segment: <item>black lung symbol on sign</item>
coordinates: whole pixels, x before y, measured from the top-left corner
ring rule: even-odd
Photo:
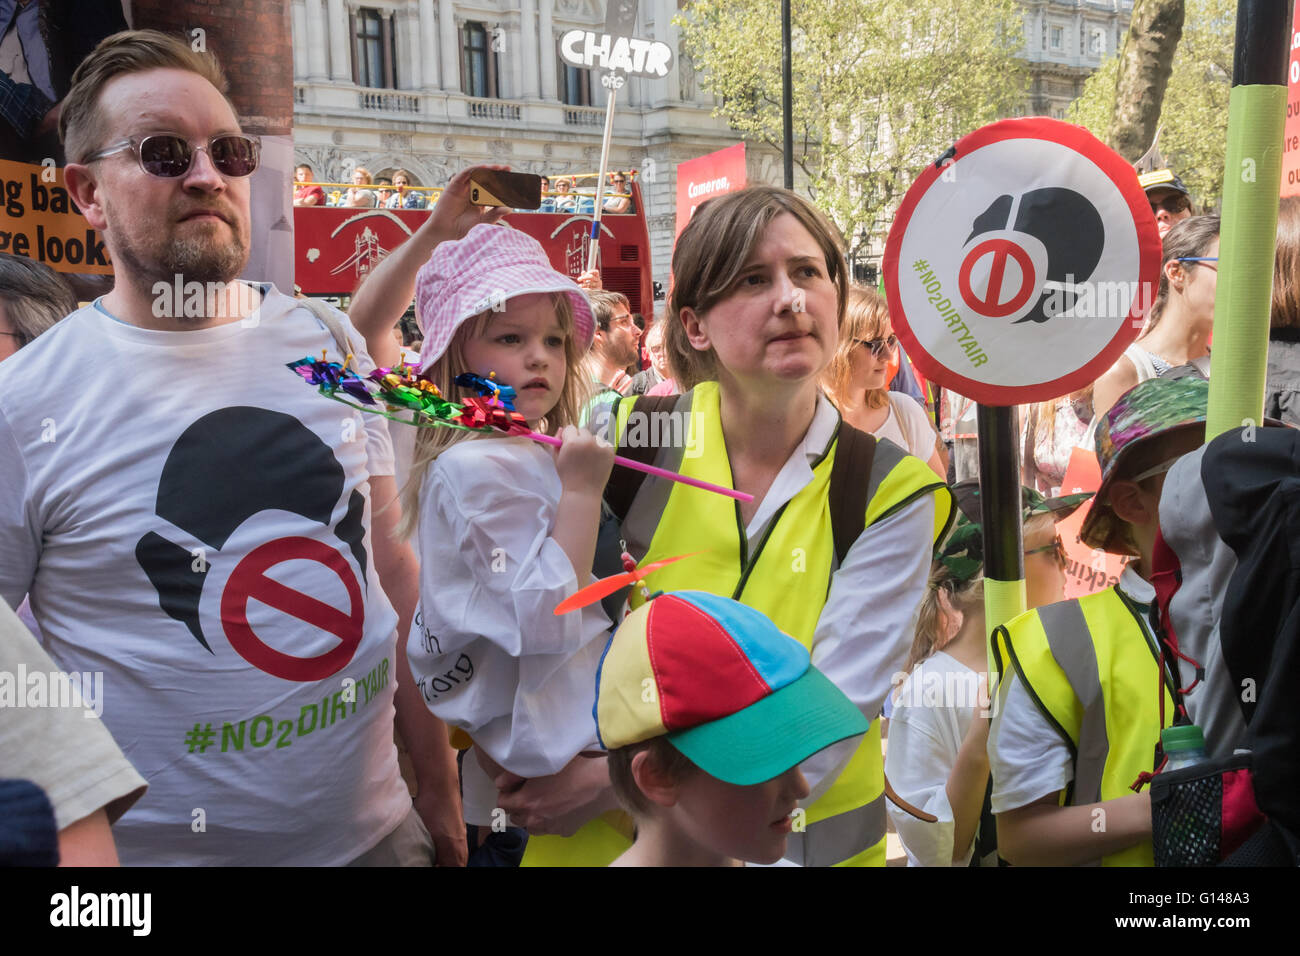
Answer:
[[[1047,252],[1047,267],[1043,282],[1080,283],[1088,280],[1100,260],[1104,243],[1104,228],[1102,218],[1093,204],[1077,191],[1061,187],[1046,187],[1026,192],[1021,198],[1014,224],[1009,223],[1013,197],[1005,194],[995,199],[985,211],[975,218],[972,232],[964,245],[983,233],[1010,229],[1033,236],[1043,244]],[[1020,321],[1044,322],[1072,308],[1078,293],[1068,288],[1055,295],[1049,290],[1043,292],[1038,301]]]
[[[161,472],[157,500],[157,515],[218,552],[246,518],[270,508],[297,514],[326,526],[344,489],[344,470],[330,448],[313,432],[291,415],[260,408],[235,406],[213,411],[191,424],[174,443]],[[161,610],[185,625],[204,649],[212,650],[201,628],[198,608],[207,570],[195,571],[191,552],[151,530],[136,544],[136,558],[158,593]],[[367,560],[363,539],[364,497],[353,490],[344,516],[333,532],[351,551],[365,579]]]

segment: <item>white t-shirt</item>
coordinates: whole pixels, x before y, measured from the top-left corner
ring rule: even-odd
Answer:
[[[992,718],[988,749],[993,785],[991,800],[991,811],[996,814],[1020,808],[1065,788],[1073,779],[1073,762],[1068,745],[1035,704],[1012,669],[999,695],[1003,699]],[[1123,571],[1117,587],[1138,604],[1147,604],[1154,600],[1154,588],[1129,565]],[[1144,617],[1143,628],[1150,629]]]
[[[429,468],[419,495],[420,607],[408,643],[408,655],[416,683],[430,709],[442,720],[465,731],[492,759],[511,772],[529,778],[557,773],[583,749],[598,749],[593,713],[596,671],[611,625],[599,603],[561,616],[552,612],[580,586],[568,557],[552,536],[562,488],[550,450],[526,438],[492,438],[463,440],[442,452]],[[588,571],[580,583],[593,580]]]
[[[890,392],[888,396],[890,412],[885,420],[874,432],[875,437],[888,439],[912,455],[927,463],[936,451],[937,435],[924,408],[914,399],[904,394]]]
[[[28,590],[48,654],[65,670],[104,672],[104,724],[149,784],[148,793],[113,828],[124,864],[342,864],[362,854],[394,830],[411,808],[393,745],[396,616],[381,588],[371,552],[368,475],[392,474],[392,454],[382,418],[356,412],[316,394],[285,363],[339,349],[320,320],[271,289],[255,320],[190,331],[150,331],[116,320],[95,304],[78,310],[0,366],[0,596],[14,606]]]
[[[967,866],[975,843],[967,847],[961,859],[953,861],[954,817],[945,789],[961,745],[978,708],[979,674],[940,650],[917,666],[902,684],[893,708],[884,770],[897,795],[911,804],[938,817],[937,823],[924,823],[888,802],[887,809],[908,857],[908,866]]]

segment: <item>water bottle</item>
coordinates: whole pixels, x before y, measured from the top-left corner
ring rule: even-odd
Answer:
[[[1161,733],[1161,744],[1168,758],[1163,770],[1166,773],[1178,770],[1208,761],[1202,729],[1196,725],[1182,725],[1164,729]]]

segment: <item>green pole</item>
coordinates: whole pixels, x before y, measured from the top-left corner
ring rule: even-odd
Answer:
[[[1229,430],[1262,420],[1287,88],[1291,5],[1280,0],[1239,0],[1232,90],[1230,96],[1218,281],[1215,305],[1213,365],[1209,391],[1206,441]]]

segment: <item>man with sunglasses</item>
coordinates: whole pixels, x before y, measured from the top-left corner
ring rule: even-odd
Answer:
[[[1139,182],[1147,194],[1153,214],[1156,219],[1159,235],[1162,241],[1172,227],[1195,214],[1188,189],[1178,176],[1165,167],[1139,176]]]
[[[123,863],[206,865],[428,865],[435,837],[440,864],[462,864],[465,852],[454,753],[412,686],[389,589],[401,606],[413,581],[410,549],[387,536],[396,518],[391,444],[379,420],[325,401],[284,366],[307,355],[348,359],[363,374],[370,362],[345,316],[303,306],[269,286],[240,283],[250,242],[249,179],[259,160],[259,141],[243,134],[215,58],[163,33],[141,31],[115,34],[81,63],[61,115],[68,190],[111,254],[115,272],[112,291],[71,315],[0,367],[0,596],[13,605],[29,590],[46,649],[62,669],[104,673],[104,723],[151,788],[113,830]],[[393,738],[394,708],[404,737],[427,745],[411,752],[420,791],[414,807],[400,774]]]

